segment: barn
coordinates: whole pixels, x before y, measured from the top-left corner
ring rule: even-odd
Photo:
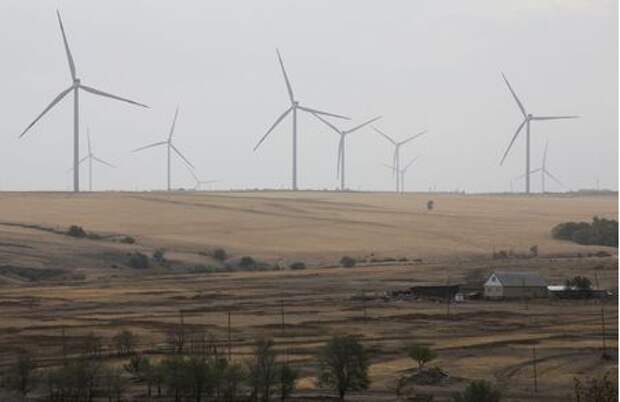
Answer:
[[[547,297],[547,285],[544,278],[537,273],[527,272],[493,272],[484,285],[484,296],[489,299],[530,298]]]

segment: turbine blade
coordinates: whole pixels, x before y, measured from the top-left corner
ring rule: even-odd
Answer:
[[[318,110],[303,106],[298,106],[298,108],[307,112],[315,114],[319,114],[332,117],[337,118],[348,120],[350,120],[350,118],[345,116],[331,113]]]
[[[537,173],[543,170],[542,168],[539,168],[532,170],[529,172],[531,174],[529,175]],[[517,176],[512,179],[515,180],[520,180],[524,178],[525,178],[526,175],[524,174]]]
[[[87,86],[80,84],[79,88],[96,95],[100,95],[101,96],[106,97],[125,102],[135,105],[147,108],[149,108],[147,105],[131,100],[118,96]]]
[[[27,131],[35,125],[46,113],[69,93],[73,88],[73,86],[63,91],[57,96],[53,99],[51,103],[37,116],[19,136],[20,138],[25,135]]]
[[[284,78],[286,83],[287,89],[291,103],[293,104],[294,102],[294,97],[292,88],[281,57],[280,53],[278,49],[276,49],[277,54],[278,58]]]
[[[175,152],[183,159],[186,164],[192,168],[194,168],[194,166],[192,164],[171,142],[170,145]]]
[[[64,45],[69,66],[72,80],[76,80],[76,70],[73,58],[69,47],[68,42],[64,28],[59,10],[57,10],[57,16],[61,31]]]
[[[175,128],[179,110],[179,106],[177,104],[177,108],[176,108],[173,120],[170,130],[169,135],[169,140],[172,138]]]
[[[161,141],[159,142],[153,143],[133,150],[132,152],[136,152],[161,145],[167,144],[169,142],[167,141]]]
[[[358,130],[382,118],[382,116],[378,116],[378,117],[373,118],[355,127],[345,131],[345,133],[347,133],[348,134]]]
[[[89,158],[89,155],[88,155],[84,157],[78,161],[78,165],[80,165]],[[73,167],[69,168],[66,172],[68,173],[73,171]]]
[[[423,131],[409,138],[398,143],[399,145],[403,145],[421,136],[427,132],[427,130],[423,130]]]
[[[504,161],[516,139],[521,130],[526,123],[527,121],[528,120],[524,120],[518,128],[515,133],[511,141],[502,158],[500,163],[500,167],[502,165]]]
[[[545,169],[543,172],[543,174],[545,174],[553,180],[558,184],[563,187],[566,187],[562,182],[553,175],[547,170]]]
[[[517,96],[515,92],[504,74],[502,72],[502,76],[512,95],[516,102],[524,117],[527,117],[527,113],[523,105]]]
[[[116,168],[116,166],[112,165],[112,164],[105,161],[95,156],[93,156],[93,159],[100,163],[108,166],[114,168]]]
[[[337,178],[340,178],[341,173],[341,163],[342,159],[343,147],[344,136],[342,134],[341,137],[339,141],[338,149],[337,162]]]
[[[314,113],[311,113],[311,114],[333,130],[337,133],[341,135],[342,135],[342,132],[334,125],[330,122],[323,118],[318,114]]]
[[[254,152],[261,144],[273,130],[291,111],[294,107],[291,107],[285,111],[273,124],[266,133],[260,140],[254,148]]]
[[[417,156],[409,162],[405,167],[403,170],[404,171],[405,171],[416,162],[417,159],[419,159],[419,156]]]
[[[372,125],[373,130],[374,130],[389,141],[393,144],[396,145],[396,142],[390,137],[382,131],[377,128],[373,126]]]
[[[532,120],[536,120],[540,121],[545,120],[552,120],[567,119],[571,119],[580,118],[580,116],[574,115],[569,115],[567,116],[548,116],[532,117]]]

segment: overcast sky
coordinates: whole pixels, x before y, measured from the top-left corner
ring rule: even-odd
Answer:
[[[536,114],[580,114],[582,119],[532,123],[532,169],[540,165],[545,141],[549,141],[548,168],[571,189],[600,187],[618,188],[618,6],[615,0],[469,0],[387,1],[333,0],[292,1],[118,0],[98,1],[2,0],[0,4],[1,106],[0,190],[68,190],[71,183],[73,100],[69,95],[21,140],[16,137],[60,91],[72,84],[54,9],[60,8],[79,75],[85,84],[149,104],[149,110],[83,93],[80,98],[82,134],[89,125],[96,155],[118,166],[115,170],[95,165],[95,189],[153,189],[165,187],[165,148],[156,148],[133,154],[131,149],[166,138],[177,102],[181,106],[175,138],[177,147],[195,164],[199,177],[221,180],[215,188],[288,188],[291,180],[291,119],[285,120],[255,153],[252,148],[273,122],[290,104],[274,50],[280,48],[296,97],[306,105],[353,117],[353,122],[333,121],[345,128],[376,115],[384,116],[376,126],[399,140],[427,128],[430,132],[402,148],[403,163],[418,155],[422,155],[407,176],[407,191],[464,189],[469,192],[508,191],[511,178],[525,172],[525,135],[518,139],[502,168],[498,163],[522,117],[500,76],[504,71],[529,112]],[[337,136],[311,116],[299,114],[299,186],[304,189],[335,188]],[[391,162],[391,144],[368,128],[349,136],[347,147],[348,186],[353,189],[390,191],[394,186],[390,171],[380,164]],[[173,161],[173,186],[193,187],[193,179],[179,159]],[[87,188],[87,170],[82,170],[82,188]],[[533,190],[541,190],[538,175],[532,181]],[[87,150],[82,136],[82,153]],[[563,189],[548,183],[549,189]]]

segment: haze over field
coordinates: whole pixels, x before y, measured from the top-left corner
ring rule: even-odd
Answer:
[[[194,162],[201,177],[219,179],[218,188],[288,187],[290,183],[290,120],[280,127],[256,153],[251,149],[289,102],[274,49],[279,47],[298,99],[313,106],[353,117],[350,126],[377,115],[385,116],[376,125],[399,140],[427,128],[429,133],[402,150],[403,164],[420,153],[422,157],[407,177],[407,191],[464,189],[470,192],[508,191],[510,178],[523,173],[525,140],[520,137],[502,168],[498,163],[521,117],[499,74],[503,70],[528,109],[537,114],[578,114],[583,118],[532,126],[532,169],[539,166],[545,141],[550,141],[548,160],[551,171],[572,189],[600,187],[618,188],[617,2],[612,0],[400,1],[391,2],[327,1],[298,2],[280,1],[185,1],[180,5],[162,1],[128,2],[118,0],[102,2],[4,0],[0,5],[3,87],[0,106],[4,112],[0,127],[4,139],[0,152],[0,190],[69,190],[72,143],[72,103],[67,99],[41,121],[22,141],[16,137],[55,95],[69,84],[69,74],[54,9],[60,8],[79,74],[90,85],[149,104],[153,109],[142,110],[84,94],[81,99],[82,134],[90,126],[96,153],[118,167],[95,170],[96,189],[142,189],[165,188],[165,153],[163,149],[132,155],[129,150],[165,137],[177,102],[181,106],[175,144]],[[300,188],[335,188],[337,136],[311,116],[300,116]],[[347,181],[351,189],[392,190],[394,180],[381,163],[391,162],[391,146],[369,128],[352,135],[347,144]],[[176,187],[192,187],[195,181],[179,160],[173,162],[173,179]],[[540,191],[540,180],[534,176],[531,189]],[[87,173],[82,170],[82,188],[87,188]],[[549,182],[549,191],[565,190]],[[82,155],[86,155],[86,141],[82,135]]]

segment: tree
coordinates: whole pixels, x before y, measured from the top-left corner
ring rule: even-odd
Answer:
[[[127,380],[122,375],[122,369],[115,367],[104,367],[103,371],[101,375],[103,383],[103,391],[107,398],[108,402],[116,401],[117,402],[121,402],[123,394],[127,388],[128,384]]]
[[[429,200],[427,203],[427,210],[431,211],[432,209],[433,211],[434,206],[434,202],[433,200]]]
[[[270,400],[272,388],[279,382],[278,371],[276,365],[277,353],[274,348],[274,341],[271,339],[258,339],[254,348],[254,358],[248,361],[248,381],[252,389],[252,400],[256,401],[267,402]]]
[[[419,369],[423,369],[424,365],[428,362],[432,361],[437,357],[437,353],[433,351],[427,346],[419,344],[415,344],[408,347],[407,353],[410,358],[417,362]]]
[[[569,288],[575,288],[578,290],[591,290],[592,286],[592,283],[590,279],[584,276],[575,276],[575,277],[571,279],[567,279],[565,285]]]
[[[18,355],[15,363],[9,367],[8,374],[5,380],[7,389],[19,393],[25,401],[27,396],[38,384],[39,377],[35,370],[36,370],[36,365],[29,353],[25,351],[21,351]]]
[[[90,358],[101,358],[103,353],[103,341],[101,337],[96,335],[95,333],[91,331],[84,338],[82,345],[82,351],[84,355]]]
[[[497,402],[501,401],[501,393],[491,383],[481,380],[483,381],[474,381],[470,383],[462,393],[458,393],[454,395],[454,402]]]
[[[223,400],[227,402],[233,402],[237,399],[237,395],[239,391],[240,386],[245,377],[245,372],[242,366],[236,363],[227,364],[224,371],[222,376],[221,387]]]
[[[173,355],[166,358],[161,362],[162,366],[164,383],[165,383],[169,394],[174,394],[174,402],[180,402],[181,396],[184,392],[188,384],[185,367],[185,359],[180,355]]]
[[[278,387],[281,401],[284,402],[291,394],[295,388],[295,384],[299,374],[299,372],[292,367],[287,363],[284,363],[280,365],[279,374],[279,385]]]
[[[608,372],[598,378],[593,378],[588,382],[585,383],[574,377],[574,390],[576,402],[618,402],[618,384],[614,382],[612,378],[610,378],[610,373]]]
[[[319,353],[318,357],[319,363],[319,372],[318,376],[320,385],[329,387],[335,389],[338,393],[340,399],[343,401],[347,391],[366,390],[370,384],[368,373],[369,362],[366,350],[360,342],[353,336],[337,336],[329,340]]]
[[[135,350],[137,342],[137,336],[128,330],[123,330],[116,334],[113,338],[113,342],[115,346],[117,352],[119,356],[128,355],[132,354]]]

